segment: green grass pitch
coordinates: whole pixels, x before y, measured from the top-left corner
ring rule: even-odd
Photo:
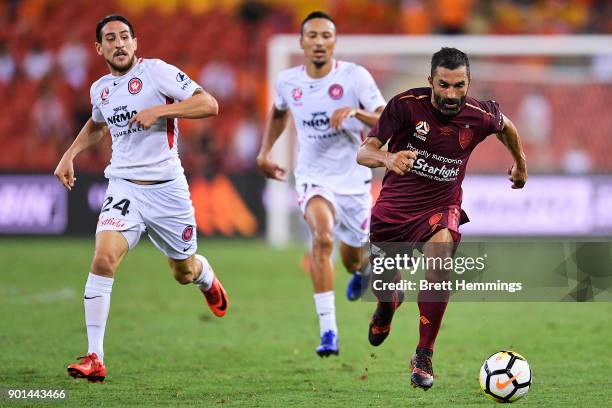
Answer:
[[[338,358],[319,359],[313,351],[318,343],[318,328],[309,277],[299,269],[302,247],[276,251],[257,241],[200,241],[200,252],[208,257],[228,291],[232,303],[225,319],[212,316],[199,292],[192,286],[181,287],[173,280],[163,255],[145,240],[127,256],[118,273],[113,291],[105,347],[108,376],[105,384],[92,384],[67,377],[65,366],[87,350],[83,316],[82,293],[93,249],[93,239],[0,239],[0,388],[67,388],[69,399],[48,406],[247,406],[338,407],[441,406],[494,406],[480,390],[477,379],[480,365],[487,356],[501,349],[515,349],[529,360],[533,374],[532,391],[517,404],[528,406],[611,406],[612,360],[611,303],[450,303],[438,340],[434,361],[437,382],[428,393],[409,386],[408,360],[417,341],[418,317],[416,303],[405,304],[398,312],[389,339],[376,349],[367,342],[367,327],[374,304],[347,301],[343,293],[349,275],[338,267],[336,299],[341,352]],[[49,403],[19,402],[13,406],[36,406]],[[521,254],[508,254],[509,260]]]

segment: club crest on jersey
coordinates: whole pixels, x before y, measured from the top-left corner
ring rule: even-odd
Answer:
[[[466,149],[471,144],[473,137],[473,131],[468,127],[464,128],[459,131],[459,143],[462,149]]]
[[[135,77],[129,81],[128,85],[128,89],[131,95],[132,94],[138,94],[141,90],[143,86],[142,82],[139,78]]]
[[[109,89],[110,88],[106,87],[101,91],[100,97],[102,100],[103,101],[104,101],[108,98],[109,94]]]
[[[303,92],[301,88],[299,87],[295,87],[297,88],[293,88],[291,92],[291,95],[294,101],[299,101],[303,96]]]
[[[426,137],[429,132],[430,128],[429,124],[425,121],[418,121],[415,127],[415,131],[413,135],[417,138],[424,141],[426,140]]]
[[[194,231],[193,226],[189,225],[190,226],[185,227],[182,233],[182,240],[186,242],[190,241],[192,239]]]
[[[342,98],[344,92],[343,87],[339,84],[333,84],[328,88],[328,93],[331,98],[335,100],[338,100]]]

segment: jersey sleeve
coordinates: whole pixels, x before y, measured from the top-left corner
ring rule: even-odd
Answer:
[[[289,106],[286,100],[282,95],[282,82],[280,78],[276,78],[278,79],[275,82],[275,94],[274,105],[276,109],[282,111],[286,111],[289,107]]]
[[[158,59],[153,65],[151,72],[154,81],[157,83],[159,91],[166,96],[180,102],[192,96],[197,89],[203,88],[176,67]]]
[[[483,139],[487,137],[488,135],[501,132],[504,125],[502,112],[500,111],[499,104],[495,101],[489,100],[491,101],[485,101],[480,103],[481,107],[485,112],[483,120],[483,125],[484,130],[483,135]]]
[[[355,73],[356,88],[359,101],[367,111],[374,112],[378,107],[385,106],[386,103],[383,96],[375,82],[375,81],[371,74],[363,66],[357,66]]]
[[[398,133],[406,121],[406,110],[402,109],[401,102],[396,96],[386,105],[382,114],[376,125],[374,127],[370,132],[368,136],[378,138],[384,145],[394,134]]]
[[[92,108],[92,120],[96,123],[105,123],[105,119],[100,109],[97,105],[95,101],[94,94],[94,87],[93,85],[90,89],[90,97]]]

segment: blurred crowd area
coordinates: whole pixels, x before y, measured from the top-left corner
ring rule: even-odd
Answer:
[[[116,12],[123,14],[131,20],[139,41],[137,55],[146,58],[160,58],[181,68],[220,101],[219,117],[197,121],[181,121],[180,151],[187,172],[203,174],[218,172],[240,173],[253,170],[265,118],[269,108],[266,73],[266,47],[270,36],[280,33],[298,33],[300,20],[312,10],[325,9],[336,19],[339,33],[398,34],[525,34],[612,33],[612,2],[604,0],[531,0],[480,1],[470,0],[275,0],[248,1],[232,0],[130,0],[100,1],[78,0],[0,0],[0,98],[4,101],[0,117],[0,171],[51,171],[91,114],[89,88],[92,82],[109,72],[103,59],[94,52],[95,26],[100,17]],[[592,61],[594,75],[609,87],[593,86],[587,90],[596,95],[574,111],[583,116],[579,122],[555,107],[560,104],[571,105],[573,93],[584,89],[546,87],[522,90],[526,96],[520,100],[512,98],[513,87],[494,88],[493,93],[500,92],[533,129],[523,129],[533,140],[527,140],[528,152],[536,157],[541,171],[594,172],[611,170],[609,128],[603,120],[610,121],[609,115],[612,62],[609,57]],[[81,154],[76,163],[80,170],[101,171],[110,158],[110,139],[106,138],[99,145]],[[478,171],[492,171],[497,161],[494,156],[486,155],[471,166]],[[601,125],[587,144],[584,140],[584,123]],[[561,144],[555,143],[556,130],[561,125],[568,135]]]

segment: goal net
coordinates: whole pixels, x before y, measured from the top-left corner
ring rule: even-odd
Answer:
[[[476,208],[482,221],[468,224],[463,231],[480,235],[553,235],[612,234],[612,218],[605,209],[612,205],[612,182],[609,177],[592,175],[612,174],[612,35],[546,36],[451,36],[339,35],[334,57],[363,65],[372,73],[386,99],[409,88],[427,86],[431,55],[443,46],[455,47],[469,54],[472,80],[468,94],[479,99],[493,99],[499,102],[502,111],[517,125],[524,142],[533,189],[515,194],[512,198],[523,214],[515,214],[522,223],[505,223],[506,227],[490,225],[492,215],[482,214],[484,207],[502,206],[506,191],[511,192],[503,175],[513,161],[502,145],[491,138],[477,147],[470,160],[464,187],[464,206]],[[291,177],[289,183],[268,182],[265,197],[267,208],[267,239],[273,246],[280,246],[304,236],[305,228],[297,207]],[[268,46],[268,80],[272,102],[274,78],[280,70],[304,63],[298,35],[281,35],[272,38]],[[290,169],[294,166],[296,151],[295,135],[291,125],[273,149],[273,157]],[[567,211],[565,223],[571,225],[564,230],[550,213]],[[598,215],[588,207],[601,209],[603,219],[595,223],[587,219]],[[375,171],[374,196],[380,185],[381,171]],[[564,191],[551,191],[547,186],[568,186]],[[500,195],[498,201],[490,202],[497,190]]]

